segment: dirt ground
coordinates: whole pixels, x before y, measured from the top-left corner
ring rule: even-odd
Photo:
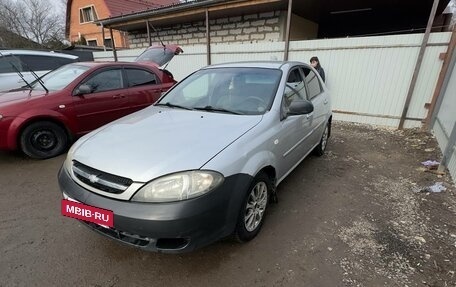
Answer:
[[[434,137],[416,130],[398,131],[337,122],[334,127],[326,155],[320,158],[312,156],[304,161],[278,188],[279,203],[270,206],[262,231],[256,239],[246,244],[239,244],[227,239],[189,254],[173,255],[150,253],[121,245],[92,232],[74,220],[60,215],[60,196],[56,176],[65,156],[43,161],[29,160],[16,153],[0,153],[0,286],[241,286],[456,286],[456,190],[448,175],[441,176],[426,171],[420,163],[427,160],[439,160],[441,156]],[[440,193],[429,192],[427,187],[441,181],[447,189]]]

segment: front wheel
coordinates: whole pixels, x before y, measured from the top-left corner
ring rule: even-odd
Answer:
[[[239,214],[235,232],[235,237],[238,242],[246,242],[252,240],[259,232],[264,222],[265,212],[268,205],[270,192],[272,191],[272,186],[270,178],[265,173],[260,173],[255,177],[251,186],[245,198]]]
[[[20,145],[23,152],[29,157],[37,159],[44,159],[54,157],[64,152],[69,142],[68,136],[63,128],[52,122],[42,121],[40,122],[36,122],[29,125],[24,129],[20,137]]]

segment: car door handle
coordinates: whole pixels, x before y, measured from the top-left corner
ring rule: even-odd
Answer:
[[[121,95],[114,95],[113,98],[116,99],[121,98],[125,98],[127,97],[123,94],[119,94]]]
[[[308,114],[306,116],[307,120],[308,119],[313,116],[313,112]]]
[[[328,100],[326,98],[324,101],[324,105],[328,104]]]

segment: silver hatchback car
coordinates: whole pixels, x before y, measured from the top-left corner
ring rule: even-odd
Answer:
[[[79,220],[97,232],[122,242],[145,249],[171,253],[190,251],[231,235],[242,242],[253,239],[261,229],[268,204],[276,199],[275,190],[282,180],[313,150],[318,156],[324,153],[330,133],[332,116],[330,96],[318,73],[308,65],[300,62],[244,62],[209,66],[193,73],[169,91],[154,105],[104,126],[83,137],[73,145],[59,174],[59,184],[63,193],[62,214]]]
[[[39,77],[43,76],[50,71],[70,63],[77,62],[79,58],[76,56],[67,54],[41,51],[25,50],[0,50],[0,92],[19,88],[35,81],[36,79],[33,72]]]

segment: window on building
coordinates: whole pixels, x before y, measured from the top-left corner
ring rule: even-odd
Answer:
[[[113,47],[112,43],[112,39],[108,38],[110,39],[107,38],[105,39],[104,40],[104,46],[107,47],[111,48]]]
[[[92,40],[87,40],[87,45],[90,46],[98,46],[97,41],[96,39]]]
[[[80,9],[80,23],[92,22],[98,20],[96,12],[94,6],[88,6],[90,7],[85,7]]]

